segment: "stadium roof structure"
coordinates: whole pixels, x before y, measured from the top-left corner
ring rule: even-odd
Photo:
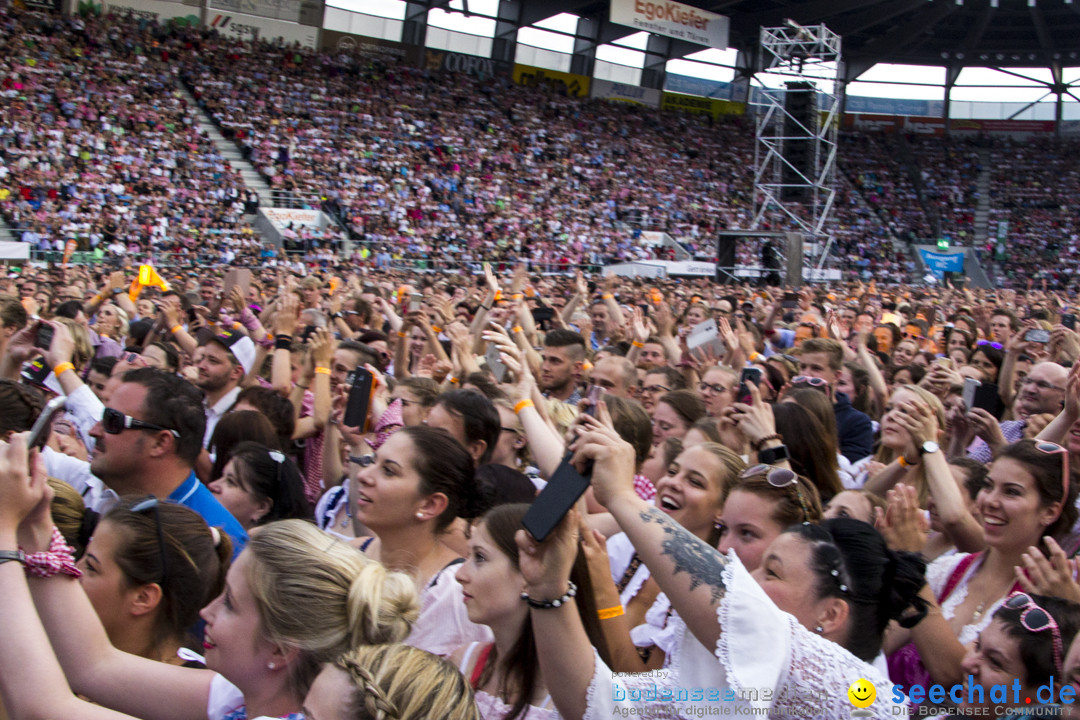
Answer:
[[[806,26],[823,23],[842,37],[846,66],[845,79],[853,79],[877,63],[888,63],[948,66],[955,72],[966,66],[995,67],[1056,67],[1080,65],[1080,0],[780,0],[681,0],[686,4],[728,16],[731,22],[730,45],[756,58],[760,27],[780,26],[789,19]],[[521,4],[519,22],[523,27],[559,13],[571,13],[599,24],[598,42],[607,43],[633,33],[631,28],[609,23],[609,0],[515,0]],[[682,41],[671,41],[664,50],[669,60],[702,50],[702,46]],[[446,7],[449,0],[425,0],[430,7]]]

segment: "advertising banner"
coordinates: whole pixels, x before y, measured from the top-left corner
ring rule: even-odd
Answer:
[[[211,8],[230,12],[257,16],[267,18],[274,18],[290,22],[299,22],[301,13],[301,0],[211,0],[210,4]]]
[[[318,28],[305,25],[249,15],[231,14],[210,14],[208,18],[208,26],[224,34],[247,41],[261,39],[272,42],[281,39],[285,44],[299,43],[305,47],[316,48],[318,43]]]
[[[351,55],[375,55],[388,60],[392,59],[405,62],[412,65],[418,65],[421,51],[419,47],[385,39],[363,36],[324,28],[321,32],[320,39],[320,49],[331,52],[344,53]],[[327,11],[342,12],[349,12],[327,7]]]
[[[1035,133],[1054,133],[1054,121],[1016,120],[1001,120],[987,119],[983,120],[967,119],[952,119],[950,123],[950,129],[955,132],[975,132],[1020,134]]]
[[[661,110],[669,110],[710,115],[715,118],[725,115],[740,115],[745,114],[746,104],[723,100],[666,92],[662,93]]]
[[[284,229],[291,224],[295,226],[323,227],[326,223],[322,211],[311,209],[265,208],[261,208],[259,212],[279,229]]]
[[[942,278],[945,272],[954,272],[963,273],[964,269],[964,252],[960,251],[949,253],[941,253],[919,247],[919,251],[929,271],[939,278]]]
[[[725,50],[728,45],[729,21],[727,17],[677,2],[661,0],[610,0],[610,22],[631,27],[639,30]]]
[[[458,72],[483,78],[488,77],[509,75],[513,67],[508,63],[488,58],[442,50],[426,49],[423,67],[429,71],[446,72]]]
[[[945,120],[941,118],[854,113],[848,113],[843,116],[841,124],[843,128],[863,131],[893,133],[898,132],[927,136],[943,136],[945,132]]]
[[[146,19],[161,22],[176,18],[186,18],[189,24],[195,26],[199,25],[199,8],[195,6],[190,6],[177,2],[171,2],[160,0],[106,0],[106,10],[112,12]]]
[[[583,98],[589,96],[590,86],[590,78],[586,76],[524,65],[515,64],[513,70],[513,79],[516,83],[531,87],[537,87],[552,86],[559,92],[569,96]]]
[[[643,87],[593,78],[591,85],[591,94],[592,98],[611,100],[645,105],[654,108],[659,108],[661,99],[661,90]]]

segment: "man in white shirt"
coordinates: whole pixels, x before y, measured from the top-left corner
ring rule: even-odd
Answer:
[[[202,352],[197,365],[198,375],[193,384],[204,392],[207,420],[203,446],[207,447],[217,423],[224,414],[235,402],[240,390],[240,385],[246,375],[250,373],[255,363],[256,349],[253,340],[240,332],[224,331],[208,340],[202,347]]]

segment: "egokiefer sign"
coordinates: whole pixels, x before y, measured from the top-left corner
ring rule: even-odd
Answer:
[[[727,17],[677,2],[661,0],[610,0],[610,21],[617,24],[624,25],[643,31],[722,49],[728,47],[729,21]]]

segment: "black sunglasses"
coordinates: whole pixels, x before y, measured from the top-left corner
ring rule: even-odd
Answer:
[[[129,510],[133,513],[140,513],[151,509],[153,510],[159,548],[159,554],[161,562],[161,575],[160,582],[163,586],[167,576],[167,559],[163,527],[161,521],[159,509],[159,501],[154,495],[150,495],[145,499],[131,506]]]
[[[177,439],[181,437],[178,431],[168,428],[136,419],[110,408],[105,408],[102,419],[102,426],[107,434],[118,434],[127,429],[167,431]]]

